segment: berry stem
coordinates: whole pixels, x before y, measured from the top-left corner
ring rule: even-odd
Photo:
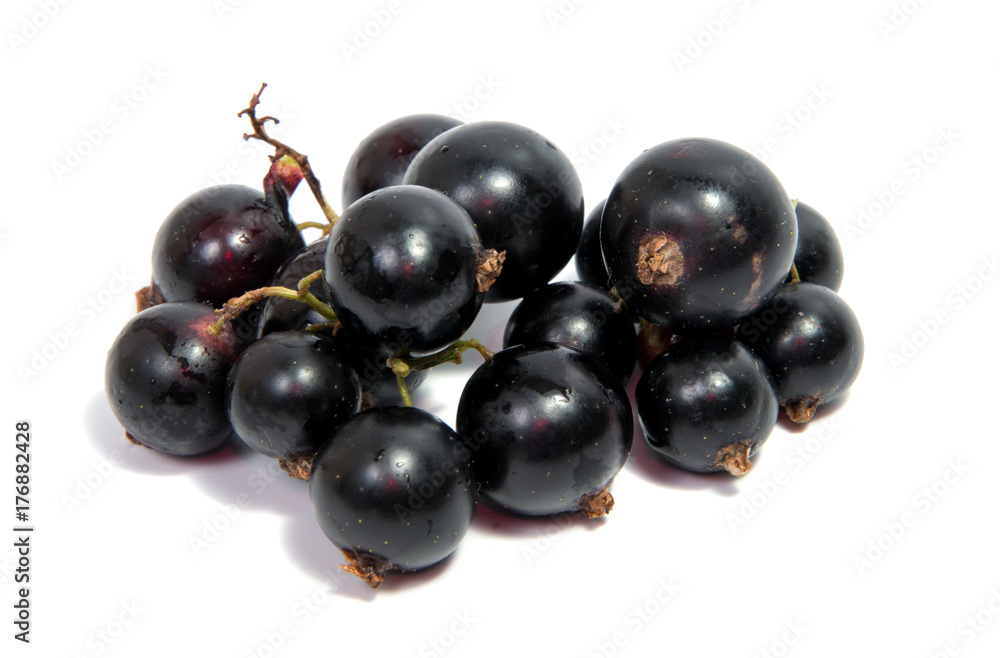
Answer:
[[[488,361],[493,357],[493,353],[484,346],[477,340],[459,340],[438,352],[426,356],[407,359],[402,357],[390,358],[387,363],[397,374],[401,374],[405,377],[412,371],[429,369],[447,363],[462,364],[462,353],[469,349],[473,349],[480,353],[484,361]]]
[[[321,185],[311,168],[307,156],[297,151],[268,135],[265,126],[268,121],[278,125],[279,120],[272,116],[257,117],[256,109],[260,102],[260,96],[268,84],[263,82],[261,87],[252,97],[248,107],[238,113],[237,117],[247,116],[253,129],[253,133],[243,134],[244,140],[256,139],[264,142],[275,148],[275,155],[270,157],[272,162],[288,157],[293,161],[306,181],[316,200],[320,206],[329,225],[337,221],[339,217],[326,200],[322,192]]]
[[[279,297],[303,302],[307,304],[317,312],[332,323],[339,324],[339,320],[331,307],[325,304],[309,291],[309,286],[324,275],[321,269],[299,280],[297,291],[279,286],[270,286],[248,291],[239,297],[233,298],[226,302],[221,309],[215,311],[219,318],[210,330],[213,335],[217,335],[226,323],[231,321],[248,310],[255,304],[269,297]]]
[[[405,382],[405,375],[397,373],[396,374],[397,383],[402,401],[404,406],[408,407],[412,407],[412,401]]]
[[[461,364],[463,352],[470,349],[476,349],[487,363],[494,355],[476,339],[471,340],[459,340],[438,352],[426,356],[407,359],[402,357],[392,357],[387,360],[387,365],[396,375],[401,397],[405,406],[413,406],[404,379],[412,372],[418,370],[426,370],[446,363]]]
[[[340,329],[341,325],[339,322],[329,322],[327,323],[321,323],[311,324],[305,327],[305,330],[310,331],[331,331],[335,333]]]
[[[324,223],[318,222],[308,221],[306,222],[301,222],[297,223],[298,229],[314,228],[322,230],[324,235],[328,233],[330,228],[332,227],[332,223]]]

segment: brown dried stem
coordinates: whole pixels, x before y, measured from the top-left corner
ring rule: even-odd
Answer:
[[[248,107],[238,113],[238,117],[248,116],[254,133],[244,133],[244,140],[257,139],[275,148],[275,154],[269,158],[273,162],[282,157],[287,156],[295,161],[330,225],[336,222],[339,217],[326,200],[322,192],[321,185],[311,168],[307,156],[295,150],[268,134],[265,127],[267,122],[278,124],[279,120],[272,116],[257,117],[256,109],[260,102],[260,96],[268,84],[262,83],[261,87],[252,97]]]

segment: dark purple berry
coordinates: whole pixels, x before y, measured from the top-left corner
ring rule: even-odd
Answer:
[[[112,410],[130,438],[148,447],[174,455],[190,456],[209,452],[221,446],[233,433],[226,413],[225,385],[228,372],[244,346],[229,325],[224,325],[218,335],[213,335],[209,329],[217,320],[212,308],[193,302],[168,302],[148,309],[132,317],[115,340],[108,354],[105,373],[105,391]]]
[[[283,460],[283,467],[299,476],[322,442],[329,437],[337,425],[359,410],[361,393],[358,379],[346,356],[332,339],[309,331],[291,330],[266,335],[245,350],[229,372],[227,387],[228,413],[237,436],[246,444],[265,455]]]
[[[802,423],[809,421],[818,407],[843,395],[857,378],[863,361],[864,341],[860,324],[850,307],[833,291],[826,287],[811,283],[791,283],[785,285],[766,306],[739,326],[736,336],[767,364],[775,382],[778,399],[792,421]]]
[[[271,333],[296,329],[305,329],[308,325],[329,323],[327,319],[304,302],[278,297],[268,297],[263,303],[260,311],[257,330],[258,338]],[[328,236],[323,236],[300,250],[276,272],[266,285],[285,287],[296,290],[301,279],[323,267]],[[330,306],[330,298],[321,279],[312,283],[308,290],[322,302]]]
[[[686,338],[672,345],[651,363],[638,381],[635,392],[636,410],[648,445],[666,461],[683,469],[695,472],[727,471],[736,476],[745,474],[751,467],[750,459],[767,439],[777,420],[777,401],[765,365],[738,341],[718,336]]]
[[[395,354],[387,347],[363,347],[342,330],[335,335],[330,331],[324,331],[340,346],[342,354],[346,354],[359,378],[363,397],[363,408],[402,404],[396,376],[386,365],[387,359]],[[326,324],[328,320],[305,303],[278,297],[269,297],[263,304],[258,326],[258,335],[263,336],[274,332],[301,329],[311,325]],[[300,279],[323,268],[328,237],[324,237],[308,245],[281,269],[269,285],[279,286],[296,289]],[[325,304],[332,306],[328,290],[320,279],[310,286],[309,291]],[[417,389],[429,374],[429,370],[412,371],[406,379],[407,387],[411,392]]]
[[[401,184],[407,167],[421,148],[442,132],[461,124],[459,120],[445,116],[430,114],[419,114],[399,118],[378,128],[362,140],[350,158],[344,176],[342,190],[342,203],[345,208],[358,199],[378,189]]]
[[[459,126],[438,136],[419,152],[407,171],[404,182],[433,188],[446,194],[469,212],[485,247],[507,252],[503,273],[489,291],[486,301],[495,302],[517,299],[549,282],[570,260],[580,239],[584,207],[581,182],[568,157],[548,140],[533,130],[512,123],[478,122]]]
[[[606,289],[610,288],[608,272],[604,262],[600,241],[600,229],[601,219],[606,200],[602,200],[591,211],[587,216],[583,227],[581,239],[575,255],[575,263],[579,280]]]
[[[460,398],[457,416],[457,430],[472,456],[473,468],[482,497],[506,511],[524,515],[549,515],[567,512],[583,512],[594,518],[607,514],[614,502],[607,488],[626,461],[631,446],[633,425],[629,399],[619,380],[605,367],[584,353],[556,344],[518,346],[501,351],[471,375]]]
[[[602,216],[601,237],[603,256],[615,288],[635,313],[678,334],[709,333],[731,327],[763,306],[781,285],[791,268],[797,237],[795,216],[791,202],[775,175],[750,154],[724,142],[706,139],[688,139],[663,143],[644,152],[626,167],[611,191]]]
[[[630,378],[636,361],[636,332],[632,317],[612,295],[605,290],[584,282],[561,282],[547,285],[527,295],[510,315],[504,334],[503,348],[523,344],[527,345],[550,342],[572,347],[590,355],[610,369],[624,383]]]
[[[340,425],[315,457],[310,480],[310,496],[315,517],[326,536],[340,549],[349,563],[342,568],[377,588],[387,571],[414,571],[433,565],[452,553],[470,526],[475,512],[475,486],[466,451],[453,430],[435,416],[414,407],[384,407],[361,412]]]
[[[813,208],[802,202],[797,202],[796,209],[798,228],[798,242],[794,259],[800,281],[819,284],[835,291],[839,291],[844,275],[844,259],[843,252],[835,231],[830,223]]]
[[[349,207],[335,225],[330,235],[325,258],[325,279],[337,316],[350,336],[360,344],[376,350],[384,346],[393,354],[426,354],[445,347],[462,336],[476,317],[485,296],[478,291],[477,275],[483,250],[473,222],[461,207],[439,192],[413,185],[387,187],[370,194]]]
[[[276,193],[268,198],[256,189],[237,185],[224,185],[206,189],[187,198],[172,211],[161,226],[154,241],[152,264],[153,281],[165,301],[196,301],[219,307],[229,299],[266,284],[281,264],[303,246],[302,234],[287,215],[286,198]]]

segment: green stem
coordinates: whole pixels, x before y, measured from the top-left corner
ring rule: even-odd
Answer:
[[[399,390],[404,406],[408,407],[412,407],[412,401],[405,383],[405,376],[400,374],[396,374],[397,382]]]
[[[305,331],[333,331],[335,334],[341,326],[339,322],[330,322],[328,323],[321,323],[311,324],[305,327]]]
[[[398,374],[408,375],[412,371],[429,369],[447,363],[462,364],[462,353],[469,349],[473,349],[480,353],[484,360],[489,361],[494,354],[478,341],[474,340],[460,340],[436,353],[421,357],[409,358],[396,357],[389,359],[388,364]]]
[[[790,272],[790,283],[796,283],[800,282],[800,277],[796,266],[793,261]]]
[[[314,228],[324,230],[331,224],[327,223],[316,222],[310,221],[296,223],[299,229]]]
[[[426,356],[413,358],[393,357],[387,360],[387,364],[396,375],[401,397],[405,406],[412,406],[411,399],[404,379],[412,372],[418,370],[426,370],[445,363],[462,364],[462,353],[470,349],[476,350],[488,362],[494,354],[478,341],[474,340],[460,340],[437,352]]]
[[[339,321],[333,309],[321,301],[308,290],[309,286],[324,275],[322,270],[317,270],[299,281],[297,290],[278,286],[265,287],[250,291],[228,301],[216,313],[219,317],[215,324],[210,328],[211,333],[216,335],[222,330],[223,326],[251,308],[255,304],[269,297],[278,297],[302,302],[307,304],[322,316],[332,323],[338,323]]]

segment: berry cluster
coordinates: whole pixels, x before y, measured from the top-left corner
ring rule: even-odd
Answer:
[[[107,400],[130,440],[169,454],[191,456],[214,451],[234,436],[309,484],[313,513],[326,536],[344,553],[344,569],[377,587],[389,571],[414,571],[436,563],[451,554],[469,528],[479,501],[516,515],[607,514],[615,503],[608,489],[631,452],[634,408],[649,446],[667,461],[688,471],[744,474],[784,408],[791,421],[807,422],[818,407],[844,394],[858,374],[864,345],[857,319],[835,292],[842,279],[843,257],[829,224],[806,204],[795,205],[765,165],[732,145],[710,140],[681,140],[650,148],[632,162],[585,222],[582,185],[567,156],[543,136],[518,124],[485,122],[463,124],[430,114],[402,118],[371,133],[354,152],[343,180],[344,211],[339,217],[328,204],[305,156],[267,135],[266,124],[277,119],[257,116],[260,91],[243,112],[254,130],[244,138],[262,140],[276,148],[261,191],[234,185],[207,188],[182,201],[164,221],[154,241],[151,285],[138,293],[139,312],[126,324],[109,351],[105,375]],[[459,362],[469,348],[486,360],[464,386],[454,427],[411,404],[409,394],[438,364]],[[522,299],[508,321],[500,353],[464,337],[484,303]],[[296,224],[289,218],[288,199],[304,179],[328,221]],[[549,283],[575,256],[581,281]],[[632,403],[626,390],[638,360],[642,370]],[[320,229],[321,237],[306,245],[301,230]]]

